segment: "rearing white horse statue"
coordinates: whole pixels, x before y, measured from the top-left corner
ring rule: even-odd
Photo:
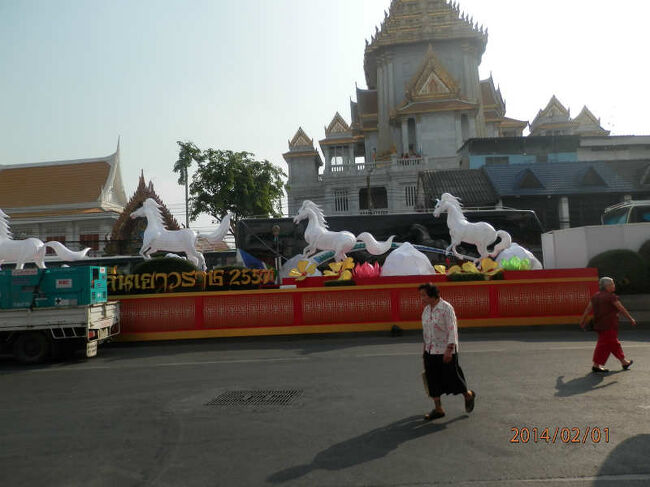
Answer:
[[[26,262],[34,262],[40,269],[46,269],[44,259],[47,247],[52,248],[61,259],[65,261],[72,261],[84,259],[90,248],[88,247],[81,251],[72,251],[59,242],[55,241],[51,241],[44,243],[39,239],[33,237],[22,240],[14,240],[8,222],[9,216],[0,209],[0,265],[6,262],[16,262],[16,269],[23,269]]]
[[[147,226],[144,233],[142,246],[139,252],[146,260],[151,259],[151,254],[162,250],[172,252],[184,252],[190,262],[202,270],[207,269],[204,257],[195,247],[198,236],[196,232],[188,228],[177,230],[167,230],[164,226],[159,204],[153,198],[147,198],[140,208],[131,213],[131,218],[143,217],[147,218]],[[216,231],[211,234],[205,236],[209,242],[214,243],[223,240],[229,229],[230,221],[230,214],[226,214]]]
[[[303,252],[305,259],[314,254],[319,250],[330,250],[335,252],[335,261],[339,262],[346,259],[346,252],[350,252],[358,240],[366,243],[366,250],[373,255],[380,255],[390,250],[394,236],[391,236],[386,242],[378,242],[369,232],[364,232],[355,237],[352,233],[348,231],[334,232],[329,230],[322,211],[319,206],[309,200],[305,200],[294,219],[294,223],[298,223],[304,219],[308,219],[308,224],[304,234],[305,241],[308,243]]]
[[[447,212],[447,223],[451,239],[451,244],[447,247],[447,251],[451,250],[457,258],[463,258],[457,251],[456,247],[462,242],[474,244],[479,252],[480,258],[475,260],[475,263],[486,257],[495,257],[503,250],[511,246],[512,240],[510,234],[502,230],[497,231],[488,222],[468,222],[463,213],[461,204],[459,199],[448,193],[443,193],[435,206],[433,214],[434,217],[439,217],[441,213]],[[487,247],[495,241],[499,236],[502,240],[495,246],[492,252],[488,252]]]

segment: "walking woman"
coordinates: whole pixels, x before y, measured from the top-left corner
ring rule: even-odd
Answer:
[[[476,395],[474,391],[468,390],[463,372],[458,363],[458,341],[457,322],[454,309],[451,304],[440,298],[439,288],[430,283],[419,286],[419,293],[425,306],[422,316],[424,347],[423,359],[427,384],[430,397],[434,400],[435,408],[425,416],[426,421],[446,416],[441,404],[441,394],[463,394],[465,399],[465,409],[469,414],[474,408]]]
[[[632,365],[633,361],[626,359],[618,338],[618,328],[619,324],[618,313],[622,313],[636,327],[636,322],[619,300],[618,296],[614,294],[615,286],[613,279],[603,276],[599,281],[599,287],[600,291],[593,296],[587,306],[581,318],[580,327],[585,327],[587,317],[593,310],[594,318],[594,329],[598,334],[598,340],[593,355],[593,362],[592,371],[596,373],[610,372],[604,366],[611,352],[620,362],[625,371]]]

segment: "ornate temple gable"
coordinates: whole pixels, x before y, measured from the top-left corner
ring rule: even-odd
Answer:
[[[505,102],[502,97],[501,92],[499,88],[495,88],[492,76],[490,78],[480,81],[480,86],[481,100],[486,116],[486,121],[496,121],[500,120],[505,116],[506,108]]]
[[[429,45],[425,58],[418,71],[408,84],[406,91],[406,101],[411,102],[430,101],[444,99],[458,99],[460,91],[459,85],[443,66],[435,55],[433,47]]]
[[[596,118],[590,110],[585,105],[579,115],[572,120],[578,124],[575,130],[576,134],[587,135],[609,135],[610,132],[602,128],[600,123],[600,119]]]
[[[141,172],[138,187],[122,212],[119,218],[113,227],[110,238],[111,240],[107,246],[106,253],[111,254],[127,255],[136,254],[141,244],[141,238],[140,234],[146,227],[146,222],[144,218],[131,219],[130,214],[142,205],[147,198],[152,198],[159,204],[165,227],[169,230],[177,230],[181,228],[176,220],[155,191],[152,182],[145,183],[143,172]]]
[[[337,111],[329,125],[325,129],[325,133],[327,138],[332,137],[351,136],[351,128],[343,118]]]
[[[564,107],[560,101],[553,95],[546,107],[542,110],[540,110],[530,126],[530,135],[550,135],[551,131],[555,135],[569,135],[574,133],[578,124],[570,119],[570,110]]]
[[[530,126],[535,127],[539,125],[548,123],[569,122],[570,120],[570,111],[562,105],[562,103],[553,95],[546,107],[542,110],[540,110]]]
[[[445,0],[393,0],[384,19],[371,38],[370,42],[366,41],[366,46],[364,60],[367,84],[371,88],[375,87],[376,70],[374,68],[374,53],[386,46],[421,42],[442,41],[457,39],[468,39],[476,41],[477,50],[480,56],[484,52],[487,41],[487,30],[480,26],[468,15],[460,10],[458,3]]]
[[[310,139],[300,126],[298,130],[292,140],[288,142],[289,147],[291,151],[295,151],[314,150],[313,139]]]

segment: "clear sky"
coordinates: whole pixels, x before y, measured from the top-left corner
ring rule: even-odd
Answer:
[[[129,198],[134,191],[141,168],[180,221],[184,221],[183,192],[171,170],[178,154],[176,140],[193,140],[200,148],[246,150],[287,170],[282,155],[299,125],[317,142],[337,110],[350,122],[349,101],[357,83],[364,88],[363,55],[365,43],[381,20],[391,1],[387,0],[0,0],[0,165],[106,156],[113,152],[121,135],[122,174]],[[650,4],[644,0],[460,0],[461,8],[490,30],[488,44],[481,68],[481,79],[492,74],[507,103],[507,116],[531,121],[554,93],[576,116],[585,104],[613,134],[650,134],[647,120],[650,112],[648,53],[648,23]],[[211,224],[208,217],[197,221],[199,227]]]

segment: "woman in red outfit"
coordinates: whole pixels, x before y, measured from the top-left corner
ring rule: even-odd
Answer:
[[[610,371],[604,367],[611,352],[620,362],[622,366],[626,371],[634,361],[626,359],[618,338],[618,313],[622,313],[635,327],[636,322],[621,303],[615,293],[615,285],[614,280],[608,277],[604,277],[599,280],[599,292],[592,297],[583,314],[580,324],[584,329],[587,317],[593,310],[594,318],[594,329],[598,334],[598,340],[594,351],[592,372],[602,373]]]

